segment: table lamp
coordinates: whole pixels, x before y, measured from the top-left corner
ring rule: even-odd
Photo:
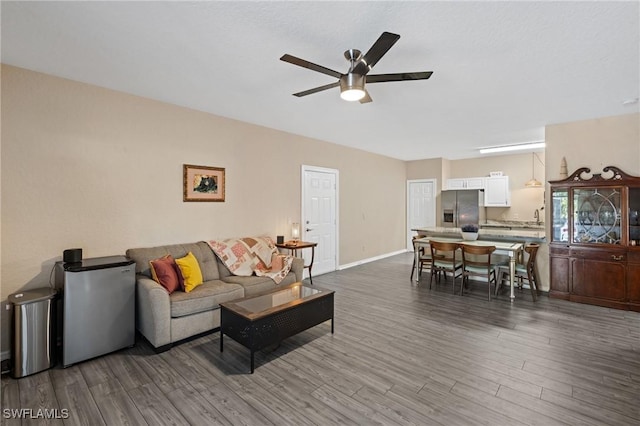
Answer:
[[[292,223],[292,229],[291,233],[293,242],[296,243],[299,241],[300,237],[300,224],[296,222]]]

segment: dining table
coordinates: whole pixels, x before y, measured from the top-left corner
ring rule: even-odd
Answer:
[[[416,269],[414,273],[416,282],[419,281],[419,247],[428,247],[431,241],[454,242],[460,244],[464,244],[476,246],[494,246],[496,249],[494,253],[509,256],[510,288],[510,301],[513,302],[515,298],[514,283],[515,285],[515,271],[516,261],[523,252],[524,244],[519,242],[513,242],[486,240],[465,240],[461,238],[431,237],[421,237],[414,240],[415,253],[414,251],[415,260],[414,264]]]

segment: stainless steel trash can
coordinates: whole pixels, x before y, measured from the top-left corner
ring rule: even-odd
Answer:
[[[51,368],[55,363],[56,340],[55,335],[56,327],[55,304],[56,290],[51,288],[40,288],[10,295],[8,299],[13,305],[13,358],[12,377],[17,378],[27,376]]]

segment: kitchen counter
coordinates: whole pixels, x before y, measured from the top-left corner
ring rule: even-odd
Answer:
[[[478,240],[486,239],[491,240],[503,240],[507,241],[511,240],[515,241],[536,242],[544,242],[546,237],[546,233],[544,229],[529,229],[525,228],[517,229],[495,228],[481,228],[478,233],[479,235]],[[459,228],[434,227],[429,227],[425,228],[418,228],[411,230],[427,236],[439,236],[450,237],[461,236],[461,232]]]

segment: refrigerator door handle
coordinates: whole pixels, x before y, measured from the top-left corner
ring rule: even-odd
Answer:
[[[454,217],[453,224],[454,228],[457,228],[459,225],[459,207],[458,205],[457,198],[454,207]]]

